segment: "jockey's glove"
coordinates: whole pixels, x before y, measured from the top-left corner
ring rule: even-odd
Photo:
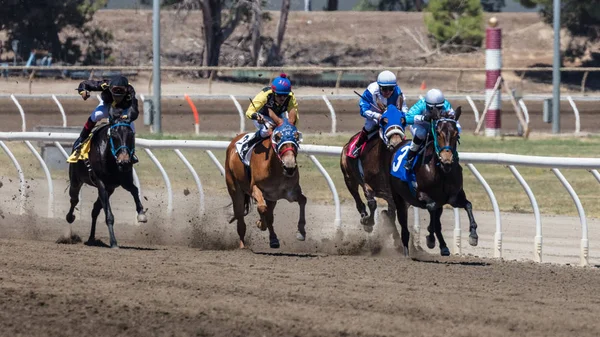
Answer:
[[[428,115],[418,115],[414,117],[414,120],[417,121],[429,122],[431,121],[431,117],[427,114]]]

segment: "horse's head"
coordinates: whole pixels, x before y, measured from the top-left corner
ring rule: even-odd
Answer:
[[[284,122],[273,130],[272,139],[272,145],[279,158],[282,163],[285,176],[293,176],[297,170],[296,158],[299,146],[302,141],[302,135],[295,126],[289,123],[287,119],[284,119]]]
[[[446,174],[450,172],[457,157],[457,146],[459,138],[459,132],[457,122],[461,114],[461,107],[458,107],[455,112],[454,116],[440,115],[438,111],[439,119],[432,119],[432,130],[434,134],[434,142],[435,150],[442,169]]]
[[[127,113],[127,109],[123,109],[111,107],[109,114],[110,126],[108,130],[109,145],[112,154],[115,159],[118,166],[121,171],[127,171],[131,169],[132,165],[132,158],[135,146],[135,135],[132,129],[131,121]]]
[[[405,139],[404,126],[405,124],[404,113],[395,106],[391,104],[383,114],[380,120],[380,136],[386,145],[390,150],[395,148],[398,145]]]

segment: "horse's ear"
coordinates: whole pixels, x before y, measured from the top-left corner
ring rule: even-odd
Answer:
[[[458,121],[462,112],[462,108],[463,107],[459,106],[455,109],[455,114],[454,118],[457,122]]]

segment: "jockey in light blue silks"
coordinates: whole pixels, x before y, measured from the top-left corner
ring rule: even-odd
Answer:
[[[350,155],[355,158],[359,156],[361,146],[368,140],[368,134],[378,127],[380,118],[389,105],[396,105],[398,109],[405,113],[409,110],[404,97],[404,95],[397,84],[397,80],[395,74],[386,70],[379,74],[376,82],[371,83],[364,92],[359,102],[360,112],[361,116],[366,119],[364,126],[359,135],[354,140],[355,144],[348,149],[354,149]],[[402,106],[399,105],[402,97]]]
[[[414,159],[424,142],[431,127],[431,117],[430,113],[433,108],[438,108],[442,114],[448,117],[453,117],[455,113],[449,101],[445,99],[444,95],[440,89],[432,89],[427,92],[425,96],[412,106],[406,115],[406,123],[411,126],[411,130],[413,137],[410,149],[407,155],[407,159],[404,168],[409,172],[412,168]],[[456,124],[460,134],[461,129],[460,125],[457,120]]]

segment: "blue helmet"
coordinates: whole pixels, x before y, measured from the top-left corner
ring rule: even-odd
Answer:
[[[291,91],[291,81],[286,77],[288,76],[284,73],[283,72],[280,76],[274,79],[271,85],[271,88],[275,94],[280,95],[286,95],[290,93]]]

